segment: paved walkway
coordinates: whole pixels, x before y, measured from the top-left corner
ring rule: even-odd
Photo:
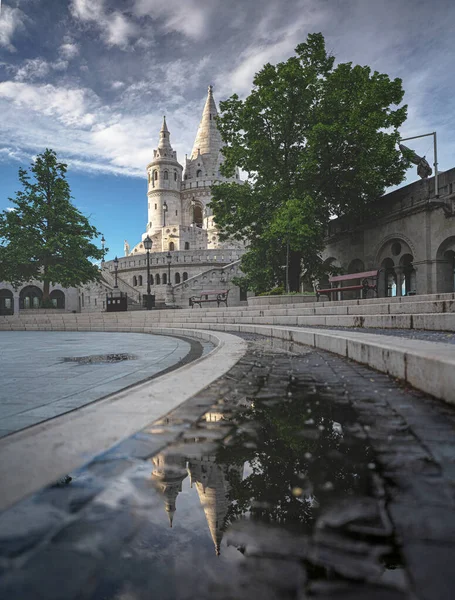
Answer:
[[[440,331],[406,329],[388,328],[354,327],[330,326],[324,325],[319,326],[313,325],[303,325],[302,328],[309,329],[319,329],[341,331],[351,331],[372,334],[385,335],[404,338],[442,343],[455,344],[455,332]]]
[[[156,375],[162,371],[179,363],[190,352],[190,344],[179,338],[146,334],[99,332],[6,332],[1,332],[0,363],[1,378],[0,397],[0,437],[81,407],[87,404]]]
[[[0,597],[23,600],[125,598],[168,600],[300,599],[333,600],[452,600],[455,583],[454,439],[455,409],[357,363],[311,348],[301,356],[277,352],[263,336],[242,334],[250,343],[250,350],[228,373],[158,421],[73,473],[70,483],[49,487],[0,514]]]

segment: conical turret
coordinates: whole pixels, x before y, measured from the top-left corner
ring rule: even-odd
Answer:
[[[172,151],[172,147],[170,143],[170,135],[169,131],[167,127],[166,118],[167,117],[163,116],[163,121],[162,126],[160,130],[160,137],[158,145],[159,150],[160,149],[166,149],[170,151]]]
[[[221,136],[216,125],[216,117],[218,113],[213,96],[213,88],[209,85],[208,93],[201,120],[199,125],[192,152],[191,157],[193,159],[197,158],[199,154],[204,156],[204,163],[208,159],[216,164],[218,160],[218,157],[222,144]]]

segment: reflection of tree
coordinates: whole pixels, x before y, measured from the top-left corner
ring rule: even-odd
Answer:
[[[346,445],[334,414],[334,404],[321,401],[316,394],[311,395],[294,385],[287,388],[285,397],[261,401],[256,400],[238,416],[239,431],[229,445],[220,448],[216,456],[219,463],[241,465],[248,461],[252,472],[242,481],[231,470],[230,477],[231,489],[230,496],[231,502],[225,522],[230,523],[247,514],[267,522],[308,525],[313,521],[314,496],[320,497],[335,493],[351,493],[363,485],[355,454],[356,448]],[[362,448],[361,462],[365,465],[365,449]]]

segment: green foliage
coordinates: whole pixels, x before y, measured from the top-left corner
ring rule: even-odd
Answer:
[[[274,295],[283,295],[285,291],[283,287],[281,286],[277,286],[279,287],[276,287],[267,292],[265,292],[258,294],[259,296]]]
[[[102,259],[102,251],[91,241],[100,234],[71,202],[70,188],[66,179],[66,165],[58,162],[54,151],[47,149],[43,154],[39,155],[31,166],[30,173],[23,169],[19,169],[19,177],[23,190],[16,193],[16,198],[10,200],[13,204],[14,211],[0,213],[0,280],[9,281],[15,286],[35,278],[43,283],[43,304],[49,297],[49,283],[58,283],[65,287],[75,286],[99,279],[99,269],[89,259]]]
[[[375,201],[387,187],[401,182],[409,162],[404,158],[396,147],[399,137],[398,129],[406,118],[406,106],[392,110],[391,106],[400,104],[404,95],[400,79],[390,80],[388,76],[351,63],[334,65],[334,57],[327,53],[323,34],[310,34],[306,42],[296,47],[296,55],[277,65],[266,64],[254,79],[254,88],[243,102],[235,94],[220,104],[221,116],[216,120],[226,146],[222,149],[225,159],[221,172],[230,177],[237,165],[249,175],[246,184],[223,183],[213,189],[212,205],[216,221],[226,237],[249,240],[249,250],[242,260],[242,268],[249,288],[259,293],[284,282],[288,243],[291,290],[298,291],[300,272],[306,272],[310,276],[321,275],[321,256],[329,217],[347,215],[356,221],[373,214]]]

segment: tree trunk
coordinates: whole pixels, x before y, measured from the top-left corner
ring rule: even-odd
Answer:
[[[50,300],[50,283],[48,279],[44,279],[43,282],[43,293],[42,302],[44,303]]]
[[[300,279],[301,259],[299,252],[291,251],[289,259],[289,288],[291,292],[299,292]]]

